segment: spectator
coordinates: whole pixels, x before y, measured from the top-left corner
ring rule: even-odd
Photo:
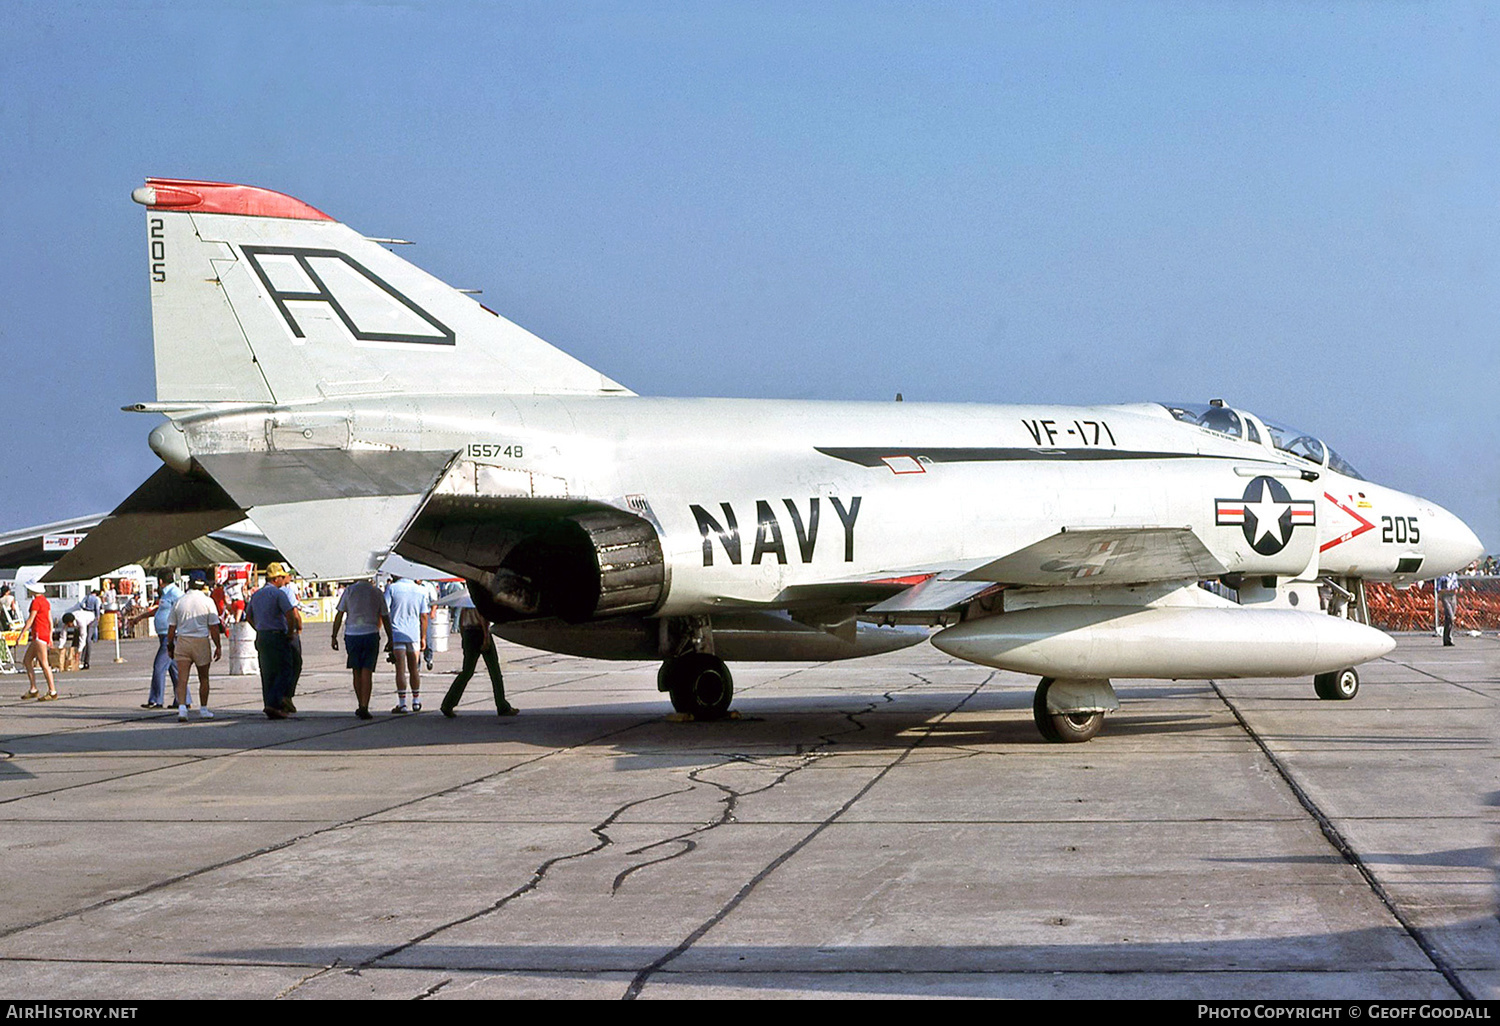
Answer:
[[[148,617],[153,617],[153,626],[158,638],[158,647],[153,663],[153,667],[147,702],[141,704],[141,709],[164,709],[166,681],[170,678],[175,691],[178,680],[178,670],[167,648],[167,637],[172,609],[184,594],[170,573],[163,572],[158,575],[158,589],[156,601],[139,612],[132,615],[129,621],[132,626]]]
[[[0,628],[7,631],[19,628],[23,622],[16,600],[9,585],[0,586]]]
[[[255,643],[259,662],[265,715],[270,719],[287,719],[285,688],[291,667],[289,631],[301,627],[300,613],[283,588],[291,578],[287,568],[281,562],[273,562],[267,569],[267,583],[251,596],[246,607],[246,620],[257,633]]]
[[[421,649],[428,625],[431,608],[425,591],[413,581],[394,576],[384,592],[390,619],[392,657],[396,671],[398,703],[391,713],[398,715],[408,713],[406,694],[409,678],[412,701],[411,712],[420,712],[420,663]]]
[[[65,614],[62,618],[62,624],[65,632],[63,640],[65,646],[78,649],[80,669],[89,669],[92,642],[90,635],[94,619],[93,614],[81,607]]]
[[[452,718],[480,658],[484,660],[491,682],[497,713],[501,716],[514,716],[518,711],[505,699],[503,679],[489,622],[471,605],[462,609],[459,618],[463,656],[462,667],[441,703],[441,710],[446,717]]]
[[[36,582],[27,583],[27,590],[32,597],[24,630],[30,633],[30,640],[23,660],[30,684],[30,689],[22,698],[50,701],[58,698],[53,673],[48,660],[48,651],[52,636],[52,622],[50,605],[42,585]],[[46,694],[39,694],[36,684],[35,669],[39,664],[49,689]]]
[[[299,614],[295,627],[289,628],[287,636],[291,661],[286,680],[283,707],[287,713],[292,714],[297,711],[293,700],[303,667],[302,635],[301,635],[302,621]],[[282,588],[293,605],[300,611],[300,597],[298,584],[289,577]]]
[[[368,708],[373,686],[373,674],[379,654],[379,634],[383,626],[389,643],[392,639],[389,612],[384,595],[370,580],[352,582],[339,598],[332,626],[332,648],[337,651],[339,626],[344,625],[346,664],[353,673],[353,686],[357,701],[356,715],[363,720],[373,718]]]
[[[1435,586],[1442,613],[1443,646],[1453,646],[1452,631],[1457,616],[1459,581],[1457,573],[1450,572],[1437,578]]]
[[[209,647],[212,640],[212,662],[221,659],[222,623],[212,600],[206,592],[207,582],[205,572],[194,570],[190,576],[189,591],[174,605],[169,621],[166,646],[177,664],[175,695],[178,711],[177,722],[185,722],[188,717],[188,702],[189,678],[196,665],[200,684],[200,719],[212,719],[214,714],[209,710],[210,687],[210,664]]]

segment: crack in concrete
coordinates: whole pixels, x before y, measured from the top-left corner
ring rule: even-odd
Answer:
[[[656,959],[637,973],[622,996],[623,1000],[635,1000],[650,979],[680,957],[735,910],[759,885],[842,817],[871,790],[928,739],[937,726],[968,703],[993,678],[993,674],[974,687],[956,704],[927,725],[925,732],[908,745],[840,807],[759,871],[724,905],[710,916],[670,951]],[[868,709],[850,715],[863,715],[879,706],[873,702]],[[887,691],[885,700],[892,701]],[[856,724],[862,731],[864,724]]]
[[[341,959],[335,959],[330,965],[321,967],[313,972],[304,976],[275,995],[271,1000],[284,1000],[303,985],[328,973],[341,965]]]
[[[701,767],[687,774],[689,779],[716,788],[724,793],[721,813],[715,819],[684,832],[626,853],[630,855],[643,854],[656,848],[671,844],[679,845],[679,849],[664,856],[634,865],[617,874],[611,885],[611,895],[616,894],[627,879],[638,871],[666,863],[687,855],[698,848],[698,842],[694,838],[723,825],[736,822],[735,811],[741,799],[764,793],[782,784],[794,774],[825,757],[818,749],[836,746],[840,737],[869,729],[857,718],[874,711],[881,703],[894,704],[896,692],[909,690],[912,686],[884,691],[879,700],[870,701],[864,708],[844,714],[853,726],[849,730],[819,735],[819,742],[807,747],[797,745],[794,757],[801,759],[800,763],[784,770],[768,783],[752,790],[741,791],[701,775],[734,764],[763,765],[758,758],[738,753],[723,755],[723,761],[713,766]],[[780,680],[794,674],[785,674]]]
[[[553,749],[531,758],[438,791],[416,796],[370,812],[299,834],[277,843],[155,882],[125,893],[38,920],[0,930],[0,939],[76,916],[82,916],[221,869],[241,864],[259,857],[287,849],[303,841],[365,821],[384,814],[491,780],[554,756],[627,732],[654,721],[653,717],[633,723],[562,748]],[[296,739],[289,739],[277,744],[288,743]]]
[[[625,880],[638,871],[668,862],[691,853],[698,847],[695,837],[728,823],[736,822],[734,813],[740,799],[765,792],[779,785],[794,773],[822,757],[815,755],[806,756],[800,765],[787,768],[769,783],[749,791],[738,791],[731,787],[702,777],[701,775],[736,763],[759,765],[758,760],[732,753],[715,766],[701,767],[690,772],[688,778],[698,784],[706,784],[725,793],[720,800],[721,811],[718,817],[682,833],[627,852],[628,855],[638,855],[669,844],[681,844],[678,851],[627,868],[615,877],[611,885],[611,895],[616,894]]]
[[[598,839],[597,843],[583,850],[549,858],[534,870],[530,879],[525,884],[482,909],[440,925],[359,963],[359,968],[372,968],[378,962],[392,957],[445,931],[477,920],[502,909],[513,901],[538,888],[550,870],[558,864],[590,856],[614,843],[605,830],[629,809],[677,794],[687,793],[692,788],[684,788],[626,802],[618,807],[590,830]]]
[[[413,999],[418,1001],[431,999],[441,990],[454,981],[449,977],[443,979],[419,994]]]

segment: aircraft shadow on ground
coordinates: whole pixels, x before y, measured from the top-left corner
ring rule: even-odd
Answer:
[[[1417,853],[1360,853],[1360,861],[1370,866],[1387,866],[1496,869],[1497,849],[1489,846],[1469,847]],[[1232,864],[1337,864],[1346,861],[1339,854],[1332,852],[1322,855],[1292,855],[1233,858],[1219,857],[1205,857],[1205,861]]]
[[[1162,977],[1151,985],[1154,997],[1210,996],[1226,992],[1226,974],[1273,974],[1259,982],[1264,997],[1287,998],[1350,995],[1349,974],[1394,974],[1381,993],[1418,997],[1457,996],[1402,929],[1394,925],[1350,931],[1201,941],[1122,941],[1114,943],[871,945],[717,945],[705,940],[649,976],[645,988],[718,984],[749,989],[790,989],[831,994],[920,994],[926,996],[960,996],[1022,988],[1066,997],[1078,974],[1142,974]],[[453,944],[429,941],[401,951],[394,959],[381,959],[381,946],[274,946],[210,950],[191,957],[205,960],[348,968],[532,976],[540,980],[593,980],[605,972],[635,976],[668,955],[671,945]],[[1438,950],[1470,950],[1493,924],[1475,920],[1423,930],[1424,938]],[[1371,985],[1356,985],[1359,995],[1370,996]],[[1293,982],[1289,973],[1307,973]]]
[[[1019,745],[1075,755],[1089,746],[1053,745],[1041,739],[1032,720],[1029,696],[1021,703],[1011,696],[965,704],[962,717],[942,718],[962,696],[953,696],[953,703],[884,703],[859,697],[836,708],[824,698],[813,708],[795,698],[758,699],[745,704],[741,718],[712,722],[677,722],[655,702],[594,708],[528,709],[515,719],[461,708],[457,718],[447,720],[435,711],[398,717],[385,714],[364,722],[343,713],[304,712],[287,721],[268,722],[259,711],[218,709],[216,720],[178,723],[170,713],[100,724],[97,711],[49,711],[49,732],[9,734],[0,738],[0,779],[25,775],[16,760],[35,755],[196,754],[219,751],[266,751],[353,753],[494,743],[549,748],[600,748],[658,753],[678,745],[689,751],[732,751],[741,746],[757,749],[876,751],[951,745]],[[1123,712],[1107,717],[1103,733],[1089,745],[1104,747],[1109,740],[1225,729],[1224,720],[1200,713],[1142,714]],[[73,718],[91,729],[57,729],[57,721]]]

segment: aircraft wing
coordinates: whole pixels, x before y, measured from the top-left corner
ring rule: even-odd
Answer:
[[[1190,581],[1206,579],[1226,573],[1228,569],[1211,554],[1190,528],[1131,527],[1127,528],[1065,528],[1054,535],[1002,556],[972,558],[948,564],[907,568],[870,578],[794,586],[778,597],[789,606],[858,605],[871,614],[904,615],[949,612],[997,587],[1052,587],[1138,584],[1173,580]]]
[[[80,580],[106,575],[119,568],[242,520],[245,511],[209,477],[201,474],[182,474],[163,465],[102,522],[88,531],[82,541],[54,564],[41,580],[45,583]]]
[[[1025,586],[1055,586],[1147,583],[1174,580],[1200,580],[1226,573],[1228,569],[1214,557],[1189,527],[1134,527],[1130,528],[1066,528],[1045,539],[961,573],[957,580],[994,582]]]

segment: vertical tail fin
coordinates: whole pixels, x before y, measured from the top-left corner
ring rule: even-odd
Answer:
[[[363,394],[428,393],[631,394],[628,390],[323,213],[292,197],[251,186],[153,178],[132,197],[147,207],[158,402],[238,401],[283,403]]]

